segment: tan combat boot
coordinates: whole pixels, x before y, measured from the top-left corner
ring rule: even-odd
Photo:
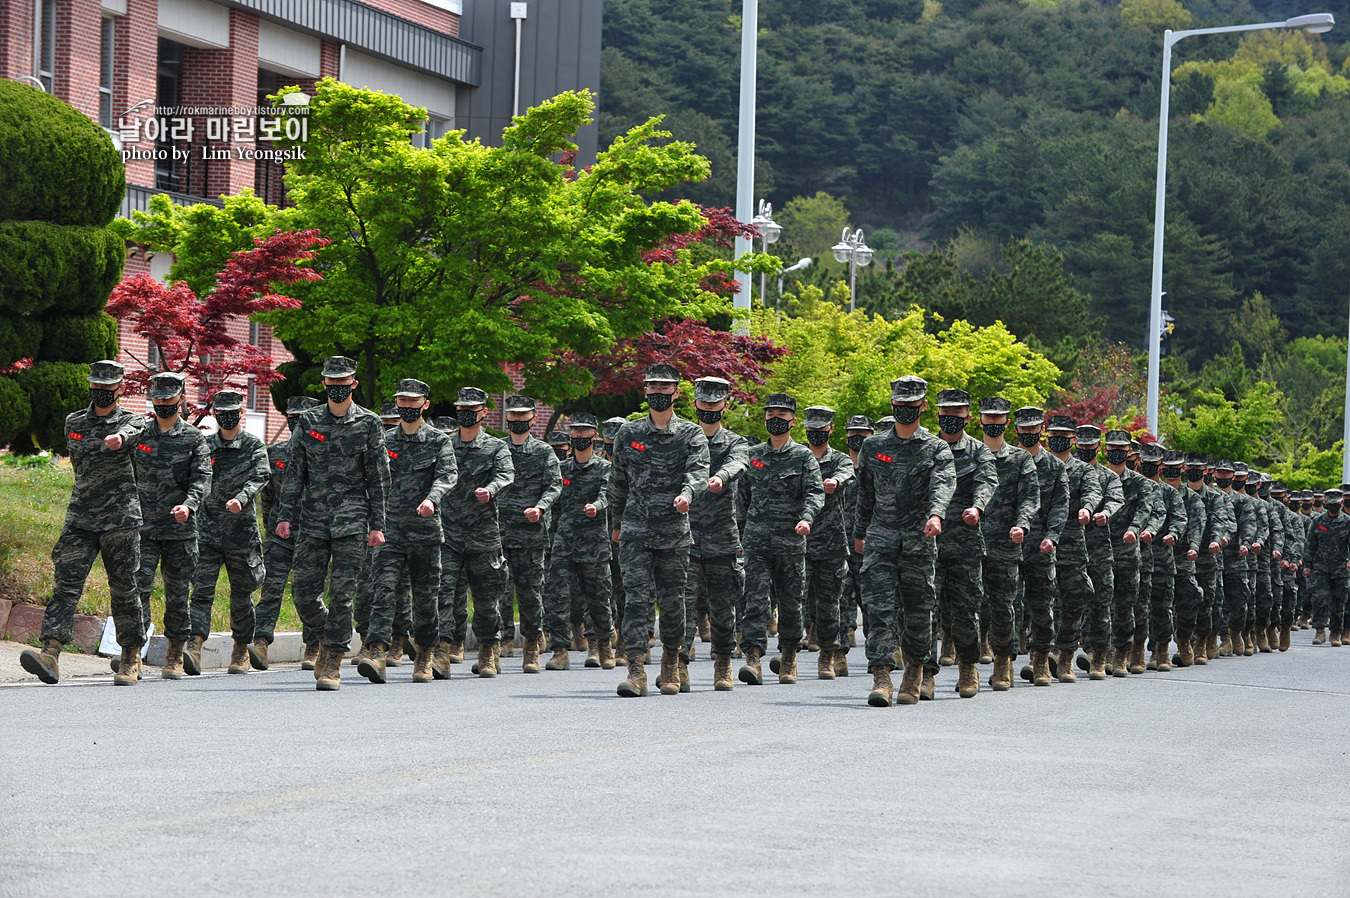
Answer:
[[[585,664],[586,668],[600,668],[600,656],[601,640],[597,639],[590,639],[588,642],[588,652]]]
[[[446,664],[452,664],[463,663],[465,651],[463,640],[453,640],[446,643]]]
[[[910,705],[918,703],[923,671],[921,664],[916,662],[910,664],[905,668],[901,683],[895,695],[895,702],[899,705]]]
[[[706,643],[711,641],[710,619],[708,614],[703,613],[698,615],[697,632],[699,640]]]
[[[893,687],[889,669],[882,664],[868,669],[875,679],[872,691],[868,694],[868,705],[875,707],[890,707],[892,703]]]
[[[227,668],[227,674],[247,674],[250,668],[248,657],[248,648],[247,644],[240,641],[235,641],[232,648],[231,660]]]
[[[731,658],[729,655],[713,654],[714,666],[714,680],[713,687],[715,691],[733,691],[734,687]]]
[[[970,698],[978,694],[979,688],[979,678],[977,666],[974,662],[960,662],[957,689],[958,695],[962,698]]]
[[[415,683],[429,683],[434,679],[433,668],[433,656],[434,650],[431,646],[418,647],[417,657],[414,661],[412,680]]]
[[[1112,676],[1119,678],[1124,678],[1128,676],[1129,672],[1129,657],[1132,651],[1132,647],[1114,648]]]
[[[767,631],[767,636],[772,637],[776,637],[778,634],[778,609],[772,609]]]
[[[541,672],[540,657],[540,646],[537,638],[526,637],[522,652],[522,673],[536,674]]]
[[[499,659],[502,657],[514,657],[515,649],[514,635],[509,636],[503,636],[496,644],[496,652],[495,657]]]
[[[62,643],[56,639],[46,639],[41,649],[29,648],[25,649],[21,652],[20,659],[21,666],[30,673],[36,676],[43,682],[49,684],[56,684],[59,680],[59,657],[63,648]]]
[[[995,691],[1009,691],[1013,685],[1013,678],[1014,658],[1010,656],[996,656],[994,660],[994,670],[990,680],[990,686]]]
[[[114,676],[114,684],[120,686],[136,684],[140,678],[140,647],[131,647],[123,646],[122,650],[118,673]]]
[[[1175,666],[1180,667],[1190,667],[1194,662],[1194,652],[1191,640],[1180,640],[1178,643],[1178,649]]]
[[[1104,680],[1107,678],[1106,665],[1106,658],[1107,654],[1106,650],[1097,649],[1092,652],[1091,657],[1091,662],[1089,670],[1089,679],[1096,681]]]
[[[688,663],[682,658],[678,660],[678,675],[679,689],[680,693],[689,693],[691,690],[691,682],[688,669]]]
[[[847,649],[838,649],[833,654],[834,673],[836,678],[845,678],[849,676],[848,659]]]
[[[1324,627],[1317,627],[1316,630],[1315,635],[1312,641],[1312,645],[1319,646],[1325,644],[1327,640],[1326,631]]]
[[[1249,657],[1253,656],[1256,652],[1256,638],[1254,629],[1250,629],[1245,633],[1244,644],[1244,656]]]
[[[370,658],[370,647],[366,644],[366,640],[363,636],[362,641],[362,648],[351,660],[352,667],[359,667],[361,662]]]
[[[1280,629],[1278,625],[1272,624],[1267,630],[1267,639],[1270,651],[1273,652],[1278,651]]]
[[[1209,659],[1208,648],[1210,639],[1208,637],[1192,641],[1192,646],[1194,655],[1193,660],[1193,664],[1197,666],[1204,666],[1208,664]]]
[[[497,676],[497,669],[494,662],[496,658],[495,644],[491,645],[480,644],[476,663],[477,669],[477,675],[481,678],[493,678]]]
[[[312,671],[316,669],[317,662],[321,648],[319,644],[307,644],[305,647],[300,669]]]
[[[809,652],[819,652],[819,643],[817,637],[815,625],[813,624],[808,627],[805,650]]]
[[[1270,643],[1268,629],[1263,627],[1257,629],[1256,634],[1257,650],[1261,653],[1270,653],[1272,650]]]
[[[1206,647],[1205,656],[1207,660],[1212,660],[1218,657],[1219,653],[1219,634],[1213,631],[1208,638]]]
[[[989,637],[987,634],[983,639],[981,645],[981,654],[979,660],[979,664],[988,664],[992,663],[994,659]]]
[[[432,656],[432,671],[434,679],[450,679],[451,654],[452,644],[445,640],[440,640],[434,648]]]
[[[555,671],[570,670],[570,659],[568,647],[561,647],[554,650],[552,657],[546,662],[545,666],[546,670]]]
[[[634,652],[627,655],[628,677],[617,688],[617,694],[622,697],[642,697],[647,695],[647,677],[644,665],[644,652]]]
[[[798,676],[797,667],[797,656],[798,650],[794,648],[784,648],[781,655],[779,675],[779,683],[786,685],[796,684]]]
[[[956,650],[953,638],[950,633],[942,633],[941,651],[939,662],[940,666],[945,667],[956,665]]]
[[[270,662],[268,656],[269,645],[266,639],[262,637],[258,637],[248,646],[248,650],[251,666],[256,670],[265,671],[269,669]]]
[[[588,651],[588,641],[584,633],[584,626],[577,624],[573,624],[571,629],[572,631],[572,638],[571,651]]]
[[[168,640],[164,664],[161,668],[161,675],[162,679],[178,680],[183,678],[184,674],[183,663],[185,640]]]
[[[1165,645],[1156,646],[1154,652],[1154,660],[1157,672],[1170,672],[1172,669],[1171,657],[1169,651],[1170,644],[1163,644]]]
[[[1050,674],[1048,653],[1043,651],[1032,652],[1033,686],[1049,686],[1053,682]]]
[[[1134,644],[1129,659],[1129,673],[1137,675],[1142,674],[1146,671],[1145,652],[1145,647],[1143,641],[1141,640]]]
[[[1280,629],[1279,634],[1279,640],[1278,647],[1280,652],[1287,652],[1291,644],[1291,627],[1285,626]]]
[[[316,691],[338,691],[340,687],[341,673],[340,668],[346,652],[333,652],[324,648],[319,660],[319,665],[316,669]]]
[[[403,659],[405,637],[396,635],[392,637],[388,648],[385,654],[385,663],[386,667],[400,667]]]
[[[925,670],[921,679],[919,694],[920,701],[933,701],[935,698],[935,676]]]
[[[191,636],[186,642],[183,652],[183,663],[185,672],[191,676],[201,675],[201,653],[204,640],[198,636]]]
[[[613,670],[616,666],[616,661],[614,651],[609,640],[602,640],[599,646],[599,661],[601,669],[606,670]]]
[[[762,653],[758,648],[750,647],[744,647],[745,661],[738,673],[739,680],[749,685],[759,686],[763,683],[760,661]]]
[[[834,650],[822,649],[818,657],[818,679],[825,680],[835,680],[834,657]]]
[[[1058,681],[1061,683],[1075,683],[1077,678],[1074,668],[1073,659],[1076,652],[1070,652],[1062,650],[1059,655],[1058,670]]]
[[[660,693],[664,695],[672,695],[680,693],[679,661],[678,650],[667,646],[663,648],[658,682]]]
[[[362,659],[357,666],[357,671],[372,683],[383,684],[387,682],[386,670],[388,655],[388,649],[382,644],[376,643],[371,646],[366,658]]]
[[[1333,647],[1342,647],[1342,635],[1340,631],[1332,630],[1329,637],[1329,644]]]

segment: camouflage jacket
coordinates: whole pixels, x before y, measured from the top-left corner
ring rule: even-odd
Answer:
[[[1112,548],[1123,548],[1122,539],[1126,532],[1132,532],[1137,536],[1143,531],[1150,520],[1153,510],[1151,503],[1153,494],[1150,488],[1150,481],[1137,472],[1126,467],[1118,476],[1120,480],[1123,500],[1116,513],[1108,517]]]
[[[517,445],[509,438],[503,441],[511,456],[514,475],[513,482],[503,490],[497,500],[500,534],[503,547],[519,548],[528,547],[545,547],[549,544],[548,533],[551,509],[562,491],[557,457],[549,445],[530,434],[522,444]],[[539,522],[531,523],[524,516],[525,509],[539,507],[543,512]]]
[[[620,531],[622,541],[650,549],[688,548],[692,543],[689,517],[674,508],[675,497],[682,496],[689,500],[705,489],[709,475],[709,451],[707,439],[698,425],[673,414],[665,429],[657,429],[649,415],[639,420],[627,422],[618,431],[608,487],[608,500],[611,511],[611,527]]]
[[[1204,539],[1208,523],[1203,494],[1191,489],[1184,482],[1176,490],[1185,506],[1186,521],[1184,535],[1177,540],[1173,548],[1176,570],[1183,573],[1195,571],[1195,561],[1186,558],[1188,551],[1194,551],[1199,555],[1209,551]]]
[[[1237,565],[1239,569],[1245,569],[1249,559],[1241,556],[1240,550],[1243,546],[1248,548],[1257,541],[1259,532],[1255,500],[1236,489],[1231,489],[1224,494],[1231,504],[1234,530],[1228,546],[1224,548],[1223,553],[1226,565]]]
[[[407,435],[398,424],[385,430],[385,444],[390,473],[386,521],[386,538],[388,542],[406,545],[439,545],[443,540],[441,513],[445,496],[456,483],[458,472],[452,438],[424,423],[415,434]],[[435,513],[425,517],[417,515],[417,508],[426,499],[435,504]]]
[[[1031,529],[1027,532],[1022,545],[1023,559],[1040,560],[1043,554],[1040,550],[1040,543],[1047,538],[1059,545],[1068,516],[1070,498],[1065,463],[1043,447],[1033,457],[1039,494],[1039,506]]]
[[[287,440],[267,446],[269,480],[260,493],[259,498],[266,536],[272,539],[280,539],[275,534],[275,529],[280,520],[280,495],[290,457],[290,445]],[[292,521],[293,525],[292,540],[298,529],[298,523]]]
[[[744,539],[745,551],[768,555],[805,554],[807,538],[796,534],[795,527],[801,520],[814,524],[825,504],[820,466],[808,447],[789,438],[781,449],[776,450],[766,441],[752,448],[746,477],[750,488],[750,500]]]
[[[443,527],[444,545],[459,553],[501,553],[501,543],[498,520],[498,497],[515,480],[512,455],[505,442],[481,429],[476,437],[466,444],[457,432],[451,439],[458,470],[458,480],[440,505],[440,516]],[[478,488],[486,489],[491,497],[486,503],[479,502],[475,495]]]
[[[1269,544],[1272,538],[1268,513],[1268,503],[1258,497],[1247,496],[1253,510],[1257,532],[1255,542],[1260,544],[1262,548],[1260,555],[1269,557]]]
[[[1124,504],[1124,494],[1120,477],[1107,467],[1099,463],[1094,463],[1090,467],[1097,477],[1102,497],[1101,504],[1092,512],[1105,514],[1108,520],[1107,526],[1099,526],[1094,522],[1085,529],[1086,542],[1090,549],[1105,550],[1106,554],[1099,557],[1099,561],[1109,562],[1111,558],[1111,545],[1110,520]]]
[[[385,529],[389,471],[383,427],[377,416],[353,402],[341,419],[332,414],[327,404],[302,412],[290,439],[290,457],[282,487],[280,519],[300,528],[306,535],[326,539],[358,535]]]
[[[813,521],[811,532],[806,539],[806,555],[812,559],[828,559],[843,558],[848,555],[850,539],[844,512],[846,488],[856,478],[852,461],[849,455],[828,446],[818,462],[822,482],[827,479],[833,479],[838,483],[834,493],[823,493],[824,505]]]
[[[953,496],[945,512],[942,533],[938,538],[939,556],[958,555],[973,557],[983,556],[985,550],[982,527],[966,524],[962,516],[966,509],[973,507],[979,509],[982,519],[998,488],[998,470],[994,455],[982,442],[964,432],[957,441],[948,447],[952,451],[956,481]]]
[[[856,531],[860,479],[858,475],[860,462],[853,462],[853,476],[846,485],[844,500],[844,511],[850,556],[855,555],[854,535]]]
[[[1285,529],[1285,519],[1282,513],[1282,504],[1274,499],[1264,500],[1266,505],[1269,531],[1268,547],[1263,548],[1263,555],[1268,555],[1274,561],[1274,552],[1279,552],[1283,557],[1286,542]]]
[[[1082,509],[1094,514],[1103,503],[1102,484],[1095,468],[1072,456],[1064,464],[1069,497],[1068,512],[1065,525],[1057,546],[1056,559],[1058,564],[1081,564],[1087,561],[1086,532],[1088,528],[1096,529],[1094,524],[1083,525],[1079,519],[1079,513]]]
[[[71,460],[75,481],[65,518],[65,526],[89,531],[102,532],[139,526],[142,520],[133,456],[140,435],[147,421],[117,405],[109,415],[100,418],[91,407],[67,415],[65,422],[67,452]],[[119,433],[124,440],[119,450],[109,450],[103,443],[104,438]]]
[[[1164,509],[1164,518],[1154,532],[1152,547],[1154,563],[1159,570],[1174,572],[1175,547],[1185,541],[1188,524],[1186,504],[1178,489],[1163,481],[1153,481],[1158,500]],[[1165,542],[1166,536],[1171,536],[1175,540],[1173,547],[1168,547]]]
[[[608,522],[606,489],[612,465],[596,451],[587,463],[583,464],[570,457],[560,464],[562,494],[554,506],[558,527],[553,544],[553,557],[565,557],[581,563],[604,563],[609,560],[611,542]],[[594,518],[586,517],[585,506],[589,504],[596,506],[598,512]]]
[[[1346,563],[1350,558],[1350,516],[1343,511],[1333,518],[1324,511],[1311,520],[1305,547],[1305,564],[1318,571],[1340,577],[1346,577]]]
[[[920,426],[908,439],[898,436],[892,428],[867,438],[860,453],[858,518],[853,537],[865,540],[864,559],[894,554],[897,550],[904,554],[933,556],[936,552],[936,539],[923,534],[929,517],[943,518],[951,502],[956,483],[954,458],[946,443]]]
[[[266,448],[258,437],[241,429],[235,440],[226,441],[217,433],[207,438],[211,464],[211,487],[200,509],[199,539],[202,543],[219,548],[246,548],[260,544],[256,497],[269,481],[268,458]],[[243,507],[238,514],[229,512],[225,504],[232,499],[238,500]]]
[[[997,466],[999,485],[981,521],[981,527],[987,553],[990,557],[1005,560],[1019,560],[1022,556],[1022,547],[1012,542],[1008,531],[1017,526],[1029,533],[1039,509],[1040,489],[1035,462],[1027,452],[1005,441],[999,449],[991,451]]]
[[[1281,509],[1284,517],[1285,535],[1285,543],[1284,554],[1285,558],[1291,561],[1301,561],[1306,533],[1305,518],[1301,515],[1282,504]]]
[[[1235,537],[1236,525],[1231,498],[1221,490],[1211,485],[1206,484],[1200,494],[1205,503],[1206,527],[1202,537],[1203,552],[1201,558],[1217,563],[1217,559],[1209,552],[1209,543],[1219,543],[1221,547],[1225,538],[1231,540]]]
[[[722,426],[708,441],[710,458],[709,477],[720,477],[723,483],[722,491],[714,493],[705,488],[695,492],[688,514],[693,542],[689,553],[695,557],[716,557],[740,554],[740,530],[737,523],[736,498],[742,484],[749,458],[749,444],[746,439]]]
[[[167,433],[151,420],[137,438],[133,450],[142,517],[140,530],[143,537],[165,540],[195,539],[198,534],[198,510],[211,485],[211,459],[205,436],[196,428],[180,418]],[[172,517],[171,510],[178,505],[186,505],[192,512],[186,521],[180,524]]]

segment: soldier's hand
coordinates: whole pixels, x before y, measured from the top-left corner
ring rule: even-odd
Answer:
[[[417,508],[416,513],[422,517],[430,517],[436,513],[435,504],[429,499],[424,499]]]
[[[929,517],[924,529],[924,535],[927,537],[936,537],[942,533],[942,520],[940,516],[934,515]]]
[[[611,532],[611,536],[612,542],[616,543],[620,543],[620,537],[621,531],[618,529],[616,529]]]
[[[1128,545],[1134,545],[1137,540],[1136,534],[1132,531],[1128,531],[1123,535],[1122,540],[1123,544]]]
[[[280,521],[274,531],[277,536],[283,539],[289,539],[291,535],[291,530],[289,522],[285,521]]]
[[[1251,547],[1252,553],[1259,555],[1263,546],[1259,543],[1253,543]]]
[[[1051,554],[1055,549],[1055,543],[1047,537],[1040,543],[1039,550],[1042,554]]]
[[[1166,534],[1163,539],[1164,544],[1168,547],[1174,547],[1176,540],[1175,536],[1171,534]]]
[[[491,498],[490,492],[485,488],[479,488],[475,490],[476,499],[480,503],[487,503]]]
[[[1097,512],[1093,517],[1096,526],[1101,527],[1107,526],[1107,515],[1103,512]]]
[[[383,531],[379,530],[372,530],[369,535],[367,543],[370,548],[377,548],[385,544],[386,540]]]
[[[828,478],[823,481],[824,490],[826,494],[834,494],[838,486],[838,481],[833,478]]]
[[[1188,560],[1193,561],[1197,559],[1199,553],[1194,550],[1187,550],[1186,556]]]
[[[683,514],[688,512],[690,505],[690,500],[682,495],[675,497],[673,505],[677,512]]]
[[[231,499],[226,502],[226,510],[233,514],[239,514],[242,510],[242,504],[236,499]]]
[[[1277,549],[1272,552],[1272,559],[1277,561],[1281,559],[1283,553]]]
[[[114,433],[104,439],[104,445],[110,450],[115,451],[121,448],[124,441],[121,434]]]
[[[1211,542],[1208,547],[1211,554],[1219,554],[1222,549],[1221,545],[1217,542]]]
[[[1010,529],[1009,534],[1010,540],[1015,544],[1021,544],[1025,536],[1025,530],[1020,527],[1014,527]]]
[[[861,539],[854,539],[854,551],[856,555],[864,555],[865,540]]]
[[[980,520],[980,513],[979,508],[971,507],[966,509],[962,513],[962,521],[968,525],[973,526],[978,524]]]
[[[525,518],[531,523],[536,523],[541,519],[543,511],[537,507],[526,508],[524,512]]]
[[[1151,544],[1153,537],[1152,531],[1144,530],[1139,536],[1140,541],[1146,544]]]
[[[188,519],[192,510],[186,506],[181,504],[173,507],[171,511],[172,517],[180,524],[185,523]]]
[[[1079,524],[1085,525],[1089,523],[1091,519],[1091,513],[1085,508],[1079,510],[1078,515]]]
[[[1311,568],[1306,566],[1303,570],[1305,577],[1310,575],[1311,573]]]
[[[1242,557],[1246,557],[1250,554],[1247,546],[1239,546],[1239,555]]]
[[[584,512],[588,518],[593,518],[598,514],[598,510],[594,504],[586,504],[584,507]]]
[[[798,522],[795,528],[795,532],[800,536],[808,536],[811,531],[811,524],[803,520]]]
[[[1221,545],[1226,548],[1229,544],[1229,538],[1225,536],[1221,540]]]
[[[720,493],[724,486],[722,478],[717,476],[714,476],[709,478],[707,489],[711,492],[716,493]]]

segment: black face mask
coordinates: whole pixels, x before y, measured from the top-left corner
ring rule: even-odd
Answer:
[[[107,407],[113,405],[116,400],[116,391],[107,389],[91,388],[90,391],[92,405],[96,407]]]
[[[155,416],[161,419],[169,419],[179,412],[180,406],[175,402],[170,404],[153,404]],[[219,422],[219,415],[216,420]]]
[[[1017,435],[1018,442],[1023,447],[1029,449],[1039,444],[1040,440],[1040,433],[1019,433]]]
[[[1061,453],[1069,451],[1072,445],[1072,438],[1065,436],[1052,436],[1047,437],[1047,445],[1051,452],[1057,453]]]
[[[573,450],[578,452],[587,450],[593,445],[594,436],[590,437],[569,437],[569,442]]]
[[[1325,509],[1328,514],[1333,517],[1337,516],[1340,512],[1341,508],[1341,504],[1331,504],[1329,503],[1325,505]]]
[[[1082,461],[1088,463],[1092,463],[1096,461],[1098,454],[1097,447],[1081,447],[1077,448],[1075,454]]]
[[[1207,475],[1203,469],[1188,469],[1185,474],[1186,480],[1194,483],[1206,479]]]
[[[223,411],[216,413],[215,417],[218,425],[222,430],[231,430],[235,428],[239,425],[241,418],[241,413],[238,409],[231,411]]]
[[[893,415],[898,423],[902,425],[909,425],[919,420],[921,414],[921,410],[919,406],[898,405],[892,404]]]
[[[775,417],[766,419],[766,428],[770,435],[779,436],[786,434],[791,430],[792,424],[792,420]]]
[[[969,420],[968,416],[943,415],[939,414],[937,420],[939,427],[944,433],[951,434],[955,434],[961,432],[964,428]]]
[[[1260,485],[1248,483],[1250,484],[1244,484],[1243,489],[1249,496],[1256,496]]]
[[[418,407],[405,407],[399,406],[397,410],[399,417],[405,422],[410,424],[414,423],[420,419],[423,413],[423,409]]]
[[[1322,501],[1314,501],[1314,509],[1321,509],[1324,505]]]
[[[559,461],[565,460],[568,454],[565,447],[553,447],[554,452]]]
[[[1127,454],[1126,462],[1126,466],[1131,470],[1136,470],[1138,464],[1137,459],[1130,459]]]
[[[1213,482],[1213,473],[1206,471],[1203,476],[1204,482],[1208,485]]]
[[[715,410],[696,409],[697,420],[702,423],[711,425],[721,421],[724,413],[722,410]]]
[[[1156,462],[1142,462],[1139,468],[1141,474],[1151,479],[1158,474],[1160,463]]]
[[[1301,510],[1305,512],[1310,512],[1313,508],[1313,504],[1309,502],[1302,502],[1301,505]]]
[[[1233,478],[1216,477],[1214,480],[1214,485],[1221,489],[1228,489],[1233,483]]]
[[[1162,476],[1166,479],[1170,480],[1180,478],[1181,474],[1181,469],[1178,467],[1162,467]]]
[[[479,411],[473,411],[465,409],[460,409],[456,411],[456,416],[461,428],[471,428],[477,425],[479,421]]]
[[[990,423],[981,425],[983,434],[992,438],[996,438],[1004,434],[1006,427],[1006,423]]]
[[[603,441],[603,453],[607,456],[613,457],[614,442],[611,440]]]
[[[328,399],[335,404],[340,404],[346,401],[351,395],[353,389],[352,385],[326,385],[325,389]]]
[[[855,452],[860,452],[867,435],[855,435],[847,437],[847,445],[850,451]]]
[[[808,443],[812,446],[819,446],[826,445],[830,438],[831,432],[822,430],[811,430],[806,433]]]
[[[646,393],[646,399],[650,409],[656,412],[662,412],[671,408],[674,398],[673,394],[657,393]]]
[[[528,433],[532,426],[533,422],[529,420],[523,421],[516,421],[512,420],[506,422],[507,428],[512,434],[520,435]]]
[[[289,416],[287,419],[287,427],[290,432],[294,432],[299,422],[298,417],[294,416]]]
[[[1128,456],[1128,451],[1124,449],[1114,449],[1108,448],[1106,451],[1107,462],[1111,465],[1121,465],[1126,463]]]

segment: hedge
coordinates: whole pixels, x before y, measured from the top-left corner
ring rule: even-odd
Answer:
[[[23,83],[0,79],[0,175],[0,220],[39,220],[64,225],[103,227],[119,212],[126,185],[124,167],[108,133],[67,103]]]
[[[13,377],[0,376],[0,447],[15,441],[16,437],[26,436],[29,426],[31,406],[28,396]]]
[[[28,428],[41,448],[61,452],[66,449],[64,423],[65,417],[72,412],[89,407],[90,399],[88,379],[90,367],[86,364],[44,361],[35,363],[32,368],[21,372],[17,375],[18,384],[27,395],[31,411]]]
[[[0,368],[6,367],[21,359],[37,357],[43,340],[43,327],[37,320],[24,316],[0,316]]]
[[[118,322],[105,312],[100,311],[91,315],[71,316],[61,316],[45,319],[43,326],[43,337],[37,359],[44,361],[60,361],[82,363],[89,363],[105,359],[115,359],[118,351]]]
[[[51,310],[68,314],[88,314],[102,309],[121,276],[125,259],[125,243],[107,229],[65,227],[38,221],[0,221],[0,318],[9,314],[34,315]],[[9,191],[0,188],[0,196]]]

